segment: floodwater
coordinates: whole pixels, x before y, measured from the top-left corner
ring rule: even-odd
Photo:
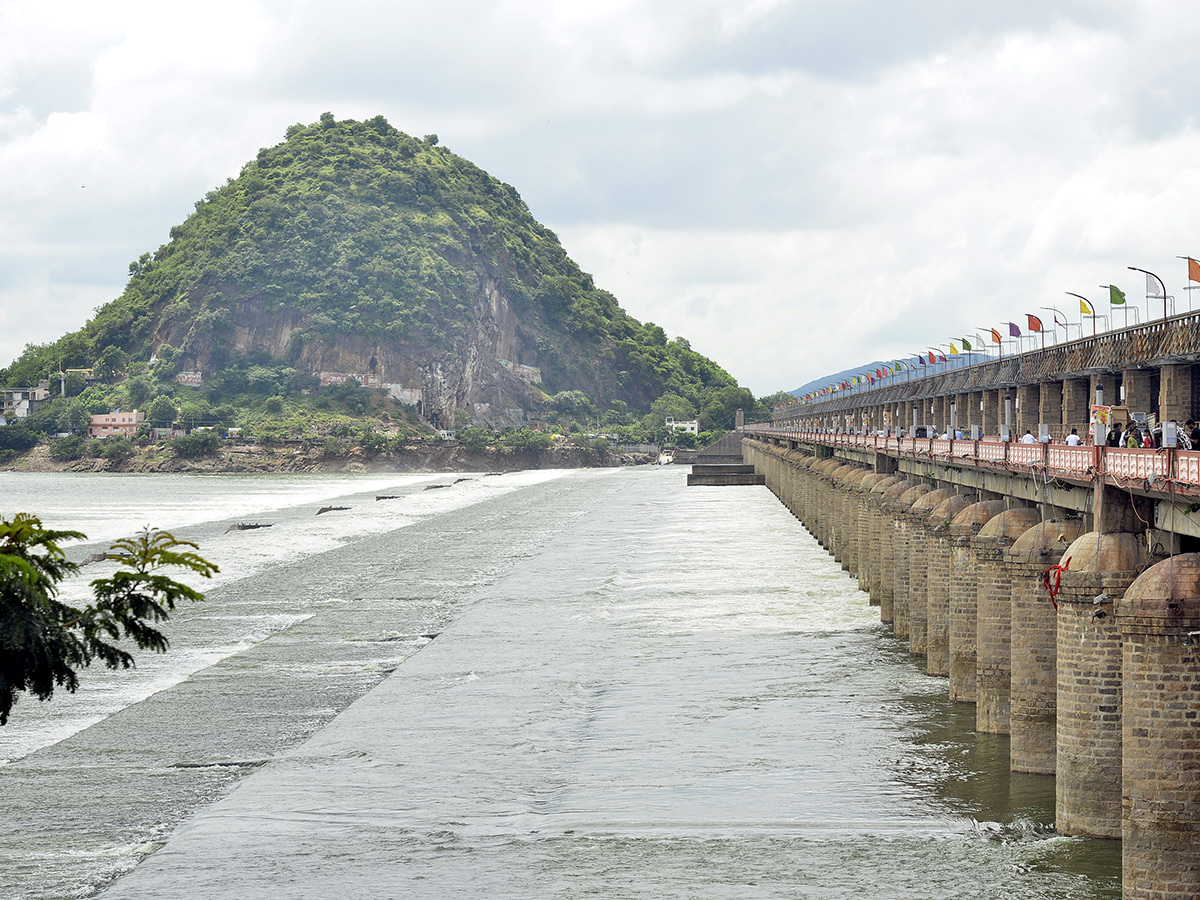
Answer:
[[[926,677],[854,584],[764,487],[687,489],[682,467],[459,476],[241,477],[1,475],[3,511],[27,510],[105,542],[150,522],[196,542],[223,569],[199,603],[171,619],[169,654],[143,656],[133,672],[88,671],[78,692],[43,704],[23,697],[0,736],[0,897],[123,900],[230,898],[861,898],[1119,898],[1118,845],[1054,834],[1052,778],[1009,773],[1007,739],[974,733],[974,708],[947,702],[945,680]],[[271,527],[226,532],[234,521]],[[73,546],[76,559],[103,547]],[[86,597],[84,582],[63,596]]]

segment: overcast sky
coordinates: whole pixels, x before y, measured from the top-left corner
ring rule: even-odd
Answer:
[[[760,395],[849,366],[908,354],[1055,305],[1078,323],[1077,291],[1109,311],[1101,284],[1116,283],[1145,312],[1145,280],[1126,265],[1155,270],[1187,309],[1185,255],[1200,256],[1196,209],[1200,200],[1200,14],[1191,0],[1013,0],[992,4],[946,0],[576,0],[560,2],[208,0],[205,4],[0,0],[0,366],[30,342],[43,343],[82,326],[95,308],[122,292],[130,260],[158,247],[204,193],[226,180],[295,122],[382,115],[409,134],[438,133],[443,144],[518,189],[536,218],[558,233],[568,253],[632,314],[684,337]]]

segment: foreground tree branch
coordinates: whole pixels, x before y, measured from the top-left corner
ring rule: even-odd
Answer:
[[[49,700],[57,686],[72,692],[78,688],[77,670],[98,659],[111,668],[132,668],[134,656],[116,643],[127,639],[137,648],[163,652],[169,647],[166,636],[154,626],[167,619],[179,600],[201,601],[203,594],[163,573],[167,569],[187,569],[209,579],[219,568],[200,556],[195,543],[178,540],[168,532],[147,527],[133,537],[118,540],[107,554],[122,567],[110,577],[91,581],[95,602],[81,609],[57,600],[59,581],[78,572],[78,566],[65,558],[60,543],[86,537],[79,531],[46,529],[37,516],[19,512],[10,519],[0,517],[0,725],[6,724],[18,692],[29,692],[41,700]]]

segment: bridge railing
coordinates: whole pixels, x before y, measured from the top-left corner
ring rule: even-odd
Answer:
[[[1166,482],[1200,488],[1200,451],[1171,448],[1117,448],[1044,443],[1028,444],[1003,441],[996,437],[973,440],[886,437],[878,435],[832,434],[754,424],[744,429],[750,435],[838,447],[868,449],[904,457],[953,459],[956,463],[997,469],[1039,471],[1049,475],[1089,481],[1098,476],[1111,476],[1124,482],[1134,480],[1153,481],[1157,487]]]

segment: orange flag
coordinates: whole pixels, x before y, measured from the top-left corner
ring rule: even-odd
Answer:
[[[1200,261],[1188,257],[1188,273],[1189,281],[1200,283]]]

